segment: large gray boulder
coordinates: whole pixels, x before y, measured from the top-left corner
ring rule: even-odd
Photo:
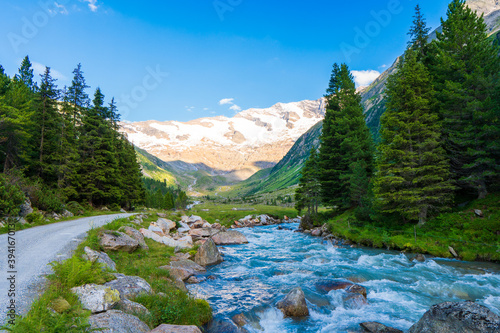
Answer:
[[[126,234],[121,232],[115,231],[110,231],[106,230],[101,234],[100,239],[100,244],[102,248],[106,251],[122,251],[130,253],[134,252],[139,246],[139,242]]]
[[[123,274],[117,273],[112,274],[117,278],[104,284],[104,286],[117,290],[122,298],[128,298],[126,299],[134,298],[143,293],[148,294],[152,294],[152,289],[148,282],[141,277],[133,276],[128,276]]]
[[[283,314],[287,317],[303,317],[309,315],[309,311],[306,303],[305,296],[303,291],[300,287],[296,287],[287,294],[285,298],[277,303],[277,308],[282,310]]]
[[[81,286],[72,288],[71,291],[78,296],[79,299],[82,304],[84,309],[90,310],[93,313],[98,313],[106,311],[112,309],[120,300],[120,295],[118,291],[107,286],[98,285],[94,284],[89,284]]]
[[[223,260],[218,249],[216,245],[212,239],[207,239],[205,243],[201,245],[196,254],[194,260],[198,265],[205,266],[215,265],[221,263]]]
[[[170,274],[173,278],[179,279],[183,281],[187,280],[191,276],[201,273],[206,272],[206,269],[198,264],[188,259],[181,259],[179,260],[170,262],[169,265],[162,266],[159,268],[168,270]]]
[[[489,333],[500,332],[500,317],[486,307],[470,301],[464,302],[447,302],[438,304],[431,307],[423,316],[419,321],[410,328],[409,333]]]
[[[208,238],[214,235],[219,232],[219,230],[211,228],[199,228],[197,229],[192,229],[189,231],[189,235],[195,240],[203,238]]]
[[[138,241],[140,247],[147,250],[149,248],[145,242],[143,234],[136,229],[128,226],[124,226],[122,227],[118,230],[123,232],[132,238]]]
[[[123,298],[116,304],[115,309],[117,309],[129,314],[135,315],[140,314],[146,315],[150,314],[149,310],[145,307],[142,304],[131,301],[125,298]]]
[[[90,247],[86,246],[84,249],[85,254],[83,255],[84,259],[92,262],[96,262],[103,264],[103,266],[108,268],[113,271],[116,271],[116,265],[114,261],[105,253],[92,250]]]
[[[235,230],[229,230],[227,231],[223,231],[219,232],[212,236],[213,241],[218,245],[224,245],[243,244],[248,243],[248,241],[244,235],[240,232]]]
[[[168,219],[163,218],[159,218],[156,223],[157,226],[161,228],[164,233],[164,234],[168,235],[170,231],[171,230],[177,227],[175,222]]]
[[[132,315],[124,313],[118,310],[112,310],[99,314],[90,316],[89,321],[91,328],[100,332],[105,333],[144,333],[150,331],[149,327],[138,318]]]
[[[151,331],[148,333],[202,333],[200,329],[197,327],[193,325],[172,325],[162,324]]]
[[[211,322],[206,325],[205,332],[208,333],[249,333],[247,332],[249,331],[244,328],[239,327],[231,320],[227,318],[214,318]]]
[[[401,330],[389,327],[377,322],[364,322],[359,325],[367,332],[370,333],[404,333]]]

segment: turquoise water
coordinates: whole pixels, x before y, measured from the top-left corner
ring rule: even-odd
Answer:
[[[214,316],[231,318],[234,314],[243,313],[251,320],[245,327],[251,332],[360,332],[359,323],[367,321],[377,321],[392,327],[406,330],[414,323],[434,304],[446,301],[473,300],[488,307],[500,315],[500,265],[464,262],[437,258],[428,259],[424,262],[411,262],[406,255],[397,252],[360,248],[336,248],[318,238],[286,230],[278,230],[277,226],[237,229],[247,236],[249,244],[221,247],[225,260],[222,264],[208,268],[207,275],[216,275],[216,280],[208,280],[196,285],[188,285],[189,290],[197,297],[207,299],[214,311]],[[360,305],[353,308],[344,304],[344,290],[335,290],[325,293],[316,289],[315,284],[321,281],[334,279],[354,279],[367,289],[368,305]],[[301,286],[305,293],[310,313],[309,318],[298,320],[284,318],[274,305],[295,286]],[[298,228],[295,223],[285,227]]]

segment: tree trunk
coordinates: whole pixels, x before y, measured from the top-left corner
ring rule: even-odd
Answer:
[[[426,206],[424,206],[419,213],[419,220],[418,225],[419,227],[424,225],[426,223],[428,207]]]
[[[484,179],[478,182],[478,199],[484,199],[488,193],[487,190],[486,185]]]

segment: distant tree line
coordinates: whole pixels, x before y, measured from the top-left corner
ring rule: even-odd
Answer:
[[[150,178],[143,178],[144,183],[146,190],[145,204],[147,207],[167,210],[174,209],[182,209],[186,207],[188,203],[188,197],[186,193],[182,191],[180,187],[176,187],[168,186],[165,180],[161,181]]]
[[[46,211],[61,211],[65,203],[76,202],[92,208],[105,206],[131,208],[137,204],[146,204],[159,208],[169,208],[185,206],[186,194],[179,190],[159,189],[162,195],[161,204],[156,200],[157,188],[149,182],[144,183],[133,145],[118,130],[119,115],[113,98],[108,105],[100,88],[96,88],[92,101],[86,93],[88,89],[80,63],[73,72],[74,76],[70,86],[59,90],[48,66],[36,83],[29,57],[25,57],[17,74],[11,78],[0,68],[0,215],[15,214],[27,194],[34,206]],[[170,192],[170,199],[164,197]]]
[[[326,96],[326,112],[319,151],[313,150],[302,172],[302,177],[296,193],[296,207],[299,211],[307,209],[308,214],[316,214],[318,203],[341,210],[354,209],[358,220],[369,220],[374,214],[397,215],[401,221],[424,224],[429,217],[450,208],[457,196],[474,194],[478,198],[484,198],[494,185],[498,190],[500,165],[500,69],[499,46],[488,37],[484,19],[471,10],[463,0],[453,0],[448,7],[447,19],[442,21],[442,30],[432,42],[428,42],[429,31],[418,5],[409,34],[411,38],[407,50],[399,60],[397,71],[388,78],[385,92],[386,110],[381,119],[380,144],[375,148],[365,122],[360,96],[356,91],[352,76],[346,64],[334,65]]]

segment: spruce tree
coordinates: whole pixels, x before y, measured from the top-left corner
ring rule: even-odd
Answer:
[[[427,53],[428,39],[428,35],[431,28],[426,26],[426,21],[421,12],[420,6],[417,4],[415,8],[415,13],[414,18],[413,25],[408,33],[410,37],[408,44],[408,46],[419,52],[420,59],[424,57]]]
[[[410,48],[406,52],[403,60],[399,63],[397,72],[389,77],[386,88],[387,104],[387,109],[381,119],[381,142],[378,148],[380,153],[374,191],[384,213],[398,213],[407,221],[417,221],[421,224],[425,223],[429,214],[446,208],[452,197],[453,186],[450,180],[449,164],[442,146],[440,137],[442,128],[437,112],[433,104],[434,92],[430,75],[423,63],[418,60],[418,52]]]
[[[30,61],[28,56],[26,56],[23,60],[19,69],[19,73],[17,74],[15,78],[20,81],[24,83],[32,92],[35,92],[37,88],[36,84],[34,81],[34,76],[32,67],[32,63]]]
[[[320,201],[320,188],[319,177],[320,173],[319,171],[318,156],[316,151],[313,147],[310,152],[309,156],[301,172],[301,176],[298,187],[295,194],[296,203],[295,207],[301,215],[302,209],[307,208],[307,214],[310,216],[317,215]]]
[[[71,86],[67,90],[64,101],[72,105],[73,123],[75,126],[79,124],[80,117],[84,109],[88,107],[90,103],[89,98],[85,90],[90,87],[86,83],[80,63],[79,63],[73,72],[74,75]]]
[[[500,96],[499,92],[500,72],[499,49],[488,40],[486,25],[482,16],[478,17],[466,4],[464,0],[453,0],[449,5],[446,21],[442,20],[442,33],[437,33],[437,40],[432,43],[429,65],[433,76],[440,113],[444,122],[443,126],[445,147],[451,163],[452,176],[461,188],[474,190],[479,198],[484,198],[488,192],[488,187],[499,174],[500,152],[499,142],[500,138]]]
[[[340,67],[335,63],[326,96],[326,112],[321,139],[321,145],[319,153],[319,165],[321,170],[320,181],[322,202],[327,205],[347,208],[356,206],[360,203],[353,201],[349,190],[352,171],[351,164],[357,162],[364,167],[369,178],[373,175],[373,157],[374,149],[371,135],[365,121],[360,95],[356,91],[353,78],[347,66],[343,63]],[[365,186],[370,186],[367,182]]]
[[[57,100],[60,93],[50,73],[50,68],[46,67],[44,74],[40,75],[41,77],[40,87],[37,93],[36,100],[36,107],[34,115],[34,124],[33,143],[36,148],[33,158],[33,165],[32,172],[41,178],[44,178],[46,183],[56,183],[59,162],[58,153],[59,149],[62,118],[58,111],[58,104]]]

